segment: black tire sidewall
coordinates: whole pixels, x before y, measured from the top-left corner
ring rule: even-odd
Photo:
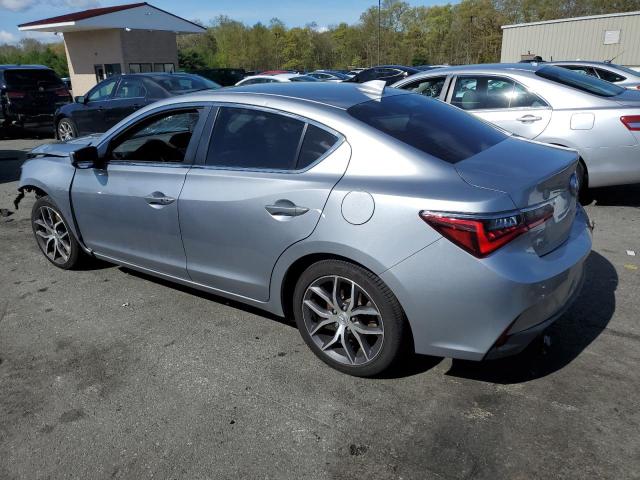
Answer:
[[[371,272],[357,265],[341,260],[323,260],[308,267],[299,278],[294,291],[293,308],[296,323],[301,335],[305,342],[318,357],[330,366],[342,372],[355,376],[369,377],[378,375],[391,366],[399,359],[406,331],[406,323],[399,303],[391,291],[380,278]],[[309,285],[320,277],[336,275],[352,280],[365,289],[378,308],[381,314],[384,328],[384,339],[381,351],[373,361],[364,365],[353,366],[340,363],[329,357],[316,345],[308,332],[303,319],[302,308],[303,297]]]
[[[51,200],[48,196],[44,196],[37,199],[32,208],[31,217],[31,223],[34,239],[39,249],[43,255],[49,262],[57,267],[65,270],[74,268],[78,264],[82,251],[69,225],[69,223],[60,210]],[[56,263],[50,259],[42,249],[38,241],[34,221],[36,218],[37,213],[42,206],[46,206],[56,211],[56,212],[62,219],[68,232],[69,232],[70,254],[68,259],[64,264]]]

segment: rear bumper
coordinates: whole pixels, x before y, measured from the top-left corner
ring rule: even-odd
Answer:
[[[53,114],[39,114],[31,115],[9,113],[3,116],[3,120],[4,126],[16,126],[29,128],[38,127],[49,127],[53,128],[54,116]]]
[[[584,274],[584,263],[591,250],[591,235],[586,214],[579,208],[568,238],[562,245],[546,255],[539,257],[529,248],[525,237],[517,239],[494,254],[482,260],[476,259],[445,239],[438,241],[383,273],[381,277],[397,296],[411,326],[416,353],[472,360],[480,360],[487,358],[499,339],[507,332],[507,340],[491,357],[518,353],[545,328],[560,316],[579,292]]]

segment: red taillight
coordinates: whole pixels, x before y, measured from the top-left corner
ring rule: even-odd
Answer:
[[[620,117],[621,122],[631,131],[640,131],[640,115],[633,115],[631,116],[624,116]]]
[[[420,213],[420,217],[427,223],[446,238],[473,255],[479,258],[485,257],[529,230],[543,223],[553,216],[553,208],[550,204],[524,212],[517,212],[503,216],[487,217],[449,214],[424,211]]]
[[[6,90],[6,96],[10,99],[18,99],[23,98],[26,96],[25,92],[16,91],[12,91],[8,90],[7,92]]]

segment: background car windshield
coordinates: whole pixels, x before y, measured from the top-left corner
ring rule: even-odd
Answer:
[[[166,90],[174,94],[187,93],[193,91],[208,89],[217,89],[222,88],[218,84],[212,81],[196,75],[176,75],[172,74],[170,75],[154,77],[154,80],[162,86]]]
[[[599,96],[608,97],[616,96],[625,91],[625,89],[595,77],[575,72],[571,70],[550,66],[545,66],[534,72],[540,77]]]
[[[22,89],[36,89],[40,87],[49,87],[54,86],[59,87],[64,85],[54,72],[50,70],[40,69],[9,69],[4,72],[5,80],[8,87]]]
[[[421,151],[450,163],[457,163],[495,145],[505,139],[507,135],[470,115],[456,108],[439,101],[417,94],[387,96],[350,107],[347,112],[357,119]]]

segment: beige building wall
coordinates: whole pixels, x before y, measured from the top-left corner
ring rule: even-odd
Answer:
[[[121,40],[121,29],[111,29],[107,30],[99,30],[68,32],[63,35],[74,96],[83,95],[96,84],[94,64],[112,64],[117,63],[123,65],[123,54]]]
[[[125,29],[105,29],[99,30],[68,32],[64,34],[65,47],[74,96],[84,95],[97,83],[94,65],[120,64],[122,74],[129,73],[129,63],[150,63],[153,67],[153,63],[173,63],[177,70],[178,64],[176,37],[175,32],[139,30],[126,31]]]
[[[525,54],[539,55],[545,60],[589,60],[600,61],[609,60],[615,57],[615,63],[635,67],[640,66],[640,12],[634,12],[630,14],[606,17],[577,19],[547,23],[503,27],[501,62],[517,62]],[[619,31],[619,43],[605,44],[605,35],[607,31]]]

